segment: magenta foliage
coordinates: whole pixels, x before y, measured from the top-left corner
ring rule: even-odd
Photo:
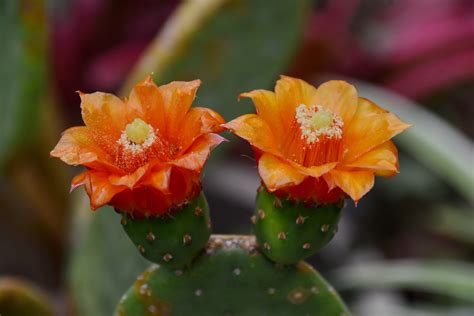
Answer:
[[[402,94],[415,98],[430,96],[438,91],[452,86],[460,82],[474,78],[474,2],[467,0],[399,0],[385,3],[357,0],[332,0],[324,8],[315,10],[307,29],[304,43],[298,59],[292,69],[293,74],[305,77],[313,77],[326,72],[335,72],[381,83]]]
[[[71,4],[66,13],[54,13],[51,44],[53,77],[60,102],[69,106],[78,106],[78,99],[74,92],[78,90],[91,91],[113,91],[117,90],[131,68],[150,41],[155,35],[179,2],[174,0],[165,0],[161,1],[149,0],[138,1],[128,0],[74,0]]]
[[[381,17],[387,25],[387,50],[382,56],[383,61],[387,68],[394,68],[394,73],[385,82],[387,86],[401,93],[414,98],[425,97],[459,82],[474,78],[474,5],[472,1],[459,0],[455,1],[435,0],[408,1],[400,1],[386,14]]]

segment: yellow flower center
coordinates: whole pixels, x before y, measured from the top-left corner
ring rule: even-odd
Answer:
[[[128,139],[134,143],[137,144],[143,144],[152,130],[151,126],[150,126],[142,120],[138,118],[135,118],[134,121],[126,126],[125,131]]]
[[[331,110],[326,109],[319,105],[306,106],[305,104],[300,104],[296,109],[295,117],[300,126],[301,134],[301,138],[305,140],[307,144],[311,144],[319,142],[323,136],[329,139],[338,139],[342,138],[342,132],[343,122],[341,118],[330,111]]]
[[[329,111],[323,110],[325,109],[321,109],[314,113],[311,119],[311,125],[312,129],[317,130],[324,128],[329,128],[331,125],[333,121],[333,114]]]
[[[151,146],[155,142],[156,138],[155,132],[152,126],[151,126],[139,118],[135,118],[132,122],[127,125],[121,135],[117,143],[123,147],[125,151],[128,151],[134,154],[140,153]]]

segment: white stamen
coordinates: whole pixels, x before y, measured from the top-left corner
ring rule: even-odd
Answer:
[[[333,113],[329,110],[325,109],[320,105],[312,105],[308,107],[304,104],[300,104],[296,109],[296,119],[300,126],[301,134],[301,138],[305,140],[308,144],[312,144],[320,141],[320,137],[325,136],[330,139],[333,138],[338,139],[342,139],[342,128],[344,123],[341,118]],[[317,128],[314,127],[314,117],[319,111],[323,111],[332,115],[332,123],[328,126]]]

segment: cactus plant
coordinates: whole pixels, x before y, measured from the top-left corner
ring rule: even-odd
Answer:
[[[173,268],[181,268],[190,263],[195,256],[205,247],[211,233],[211,224],[207,202],[203,193],[198,196],[177,209],[173,209],[169,212],[161,215],[147,218],[134,219],[132,215],[123,212],[121,223],[125,231],[143,256],[152,262]]]
[[[220,114],[205,108],[190,108],[200,81],[175,82],[159,87],[149,78],[135,86],[128,99],[121,100],[112,95],[100,93],[81,95],[85,126],[67,130],[51,154],[70,164],[83,164],[89,169],[72,180],[72,188],[84,185],[93,209],[109,204],[122,214],[122,226],[144,257],[158,264],[146,271],[123,297],[116,311],[117,316],[157,315],[296,315],[347,315],[348,311],[333,289],[308,265],[301,260],[313,254],[327,243],[335,235],[345,196],[349,196],[356,202],[372,188],[375,175],[393,176],[398,170],[397,151],[390,138],[409,126],[368,100],[358,98],[354,87],[342,81],[327,82],[317,89],[303,81],[283,76],[273,92],[258,90],[243,94],[254,99],[258,114],[244,115],[224,125]],[[259,249],[253,236],[215,236],[205,249],[211,230],[208,206],[201,189],[200,174],[212,148],[224,140],[213,132],[219,132],[226,127],[247,140],[255,147],[262,184],[257,197],[257,206],[254,220]],[[365,139],[360,136],[377,132],[373,138]],[[285,127],[290,130],[281,139],[274,136],[285,132]],[[352,120],[356,122],[345,127]]]
[[[343,200],[335,204],[328,204],[315,206],[300,202],[278,197],[268,191],[263,185],[258,191],[257,198],[255,215],[251,217],[258,243],[264,254],[273,261],[288,264],[296,263],[301,260],[313,255],[330,241],[337,231],[339,218],[340,218],[343,206]]]
[[[174,270],[158,265],[153,265],[137,278],[134,284],[123,296],[117,308],[116,316],[161,315],[294,315],[311,315],[316,316],[341,315],[349,315],[347,308],[334,290],[311,266],[304,262],[289,266],[280,265],[270,261],[257,250],[254,237],[248,236],[213,235],[206,249],[188,269]]]

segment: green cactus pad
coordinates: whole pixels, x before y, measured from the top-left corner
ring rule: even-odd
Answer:
[[[276,262],[284,264],[292,264],[313,255],[330,241],[337,231],[338,223],[343,206],[343,202],[336,204],[330,204],[313,207],[308,207],[303,203],[299,203],[279,198],[262,187],[258,192],[255,215],[251,218],[254,225],[255,234],[259,245],[262,251],[267,257]]]
[[[292,266],[279,265],[270,261],[255,248],[255,237],[245,236],[235,236],[213,235],[205,252],[195,260],[192,266],[183,270],[164,269],[158,265],[153,265],[143,273],[121,299],[116,312],[117,316],[148,316],[155,315],[166,316],[195,315],[248,316],[259,315],[286,316],[290,315],[333,316],[349,315],[349,312],[335,290],[309,265],[304,261]]]
[[[133,219],[129,214],[123,213],[121,222],[125,231],[136,246],[140,253],[147,259],[155,263],[172,268],[181,268],[188,264],[205,248],[211,233],[211,225],[208,205],[203,192],[197,197],[178,210],[157,217],[153,217],[142,219]]]

